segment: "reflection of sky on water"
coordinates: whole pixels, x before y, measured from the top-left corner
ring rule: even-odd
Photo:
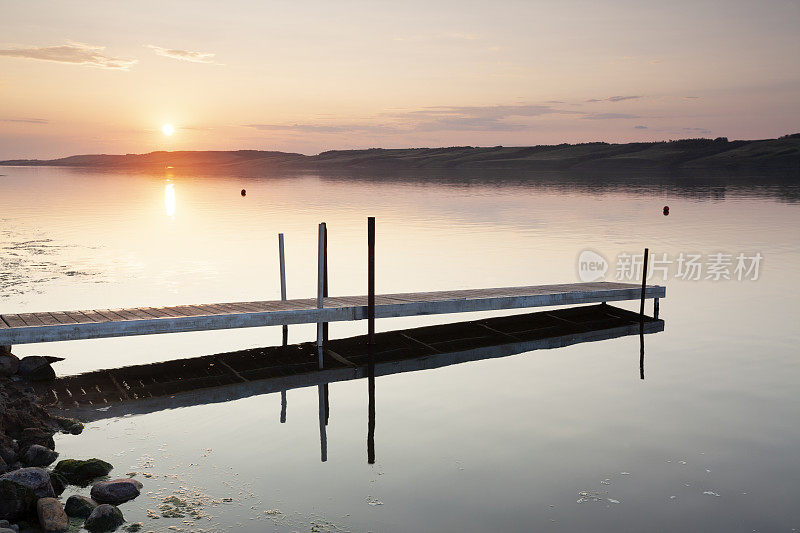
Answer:
[[[795,316],[797,291],[788,283],[800,266],[797,220],[796,186],[776,185],[770,193],[744,187],[711,195],[695,194],[696,185],[593,189],[571,186],[366,180],[310,176],[285,178],[171,177],[180,194],[179,215],[168,221],[164,176],[89,174],[61,169],[5,169],[0,208],[18,243],[37,235],[71,246],[57,250],[57,262],[99,271],[107,284],[65,274],[41,284],[42,294],[7,295],[3,310],[20,311],[279,299],[277,232],[286,233],[288,297],[314,295],[317,222],[328,222],[331,295],[363,293],[366,285],[366,215],[377,216],[377,291],[416,291],[576,281],[577,255],[589,247],[608,258],[649,247],[652,253],[762,253],[764,260],[758,282],[671,281],[660,311],[670,327],[647,340],[647,380],[638,380],[638,339],[620,339],[377,379],[376,466],[365,465],[366,382],[331,383],[327,463],[320,462],[317,390],[289,391],[287,421],[281,425],[279,393],[91,424],[84,436],[60,438],[61,457],[93,455],[110,458],[121,476],[148,454],[158,474],[173,474],[217,497],[254,493],[258,498],[217,507],[215,520],[224,528],[242,522],[245,529],[258,530],[268,509],[321,517],[352,530],[642,530],[660,523],[676,529],[713,531],[791,529],[797,521],[793,494],[800,470],[795,459],[800,430],[786,421],[800,417],[795,399],[800,372],[794,351],[800,339]],[[68,357],[57,370],[68,373],[281,343],[279,327],[21,346],[19,355],[46,353]],[[454,316],[379,320],[379,331],[452,321]],[[142,520],[151,501],[143,499],[122,508],[129,520]],[[331,324],[333,338],[363,333],[363,323]],[[290,327],[290,342],[314,339],[314,325]],[[143,478],[150,490],[170,490],[170,478]],[[580,491],[606,499],[577,504]],[[162,519],[158,527],[183,524]]]

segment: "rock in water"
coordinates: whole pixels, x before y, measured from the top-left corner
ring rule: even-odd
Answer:
[[[53,450],[38,444],[32,444],[27,450],[21,461],[28,466],[39,467],[45,467],[53,463],[57,458],[59,454]]]
[[[68,529],[69,521],[67,516],[60,502],[54,498],[42,498],[37,501],[37,512],[41,528],[45,531],[52,532],[63,532]]]
[[[113,531],[125,522],[122,512],[115,506],[107,504],[101,504],[93,510],[84,523],[84,527],[93,533],[100,532]]]
[[[0,376],[8,377],[13,375],[17,373],[18,371],[20,360],[14,355],[9,353],[7,354],[0,354]]]
[[[16,481],[8,479],[0,479],[0,519],[7,520],[14,520],[31,512],[36,501],[36,497],[32,489]]]
[[[63,360],[63,358],[44,356],[28,356],[20,360],[18,371],[19,375],[30,381],[47,381],[55,379],[55,373],[51,366],[51,363]]]
[[[137,480],[126,478],[100,482],[94,485],[91,490],[91,498],[98,502],[103,503],[120,504],[136,498],[138,496],[143,485]]]
[[[75,419],[51,415],[51,418],[56,422],[63,432],[68,433],[75,435],[81,434],[85,426],[81,422]]]
[[[98,503],[87,497],[79,495],[72,495],[67,500],[65,507],[66,514],[71,517],[88,518],[92,512],[98,505]]]
[[[59,461],[53,470],[64,476],[70,483],[78,485],[85,485],[92,480],[100,477],[108,475],[113,468],[111,464],[96,458],[82,460],[70,459]]]
[[[36,467],[29,467],[16,470],[0,476],[0,480],[10,480],[21,484],[31,489],[37,498],[56,497],[51,485],[49,474],[45,469]]]
[[[64,476],[54,471],[49,472],[51,485],[56,496],[60,496],[64,491],[69,483]]]
[[[24,455],[22,452],[24,448],[33,444],[37,444],[53,450],[56,447],[53,439],[53,432],[49,432],[38,428],[26,428],[22,430],[19,440],[21,447],[20,455]]]

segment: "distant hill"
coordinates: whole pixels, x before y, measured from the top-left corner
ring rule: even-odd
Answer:
[[[661,142],[614,144],[600,142],[577,144],[545,145],[526,147],[469,147],[344,150],[328,151],[312,156],[293,153],[253,150],[227,151],[161,151],[144,154],[110,155],[78,155],[54,160],[18,160],[0,161],[0,165],[31,166],[54,166],[152,170],[172,167],[177,170],[230,171],[254,172],[276,170],[412,170],[437,169],[544,171],[609,172],[653,171],[678,173],[725,172],[777,173],[800,177],[800,133],[775,139],[759,140],[689,139]]]

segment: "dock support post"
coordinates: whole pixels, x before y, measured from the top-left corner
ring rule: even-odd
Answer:
[[[659,298],[654,298],[654,318],[657,319],[659,318]]]
[[[279,233],[278,236],[279,258],[280,286],[281,301],[287,301],[285,259],[284,233]],[[281,390],[281,404],[280,423],[286,423],[287,399],[286,390]],[[282,346],[288,346],[288,325],[282,325]]]
[[[317,308],[321,310],[324,306],[324,256],[326,227],[324,222],[319,224],[318,247],[318,275]],[[323,368],[323,326],[322,322],[317,322],[317,339],[318,361],[319,369]]]
[[[375,338],[375,217],[368,217],[368,224],[368,435],[367,439],[368,459],[368,464],[375,464],[375,445],[374,441],[375,427],[375,356],[374,352]]]
[[[643,260],[642,279],[641,299],[640,306],[640,318],[643,322],[644,318],[645,300],[645,296],[647,277],[648,257],[649,253],[649,249],[645,247]]]
[[[278,234],[279,258],[280,282],[280,292],[282,301],[287,301],[286,278],[285,259],[284,236],[283,232]],[[288,344],[288,325],[283,325],[283,344],[284,346]]]
[[[642,274],[642,282],[640,308],[640,379],[645,380],[644,369],[644,320],[645,298],[647,275],[649,249],[645,248],[644,252]],[[656,310],[658,304],[656,303]]]

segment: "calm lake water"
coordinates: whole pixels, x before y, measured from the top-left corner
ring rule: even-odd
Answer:
[[[277,232],[286,234],[288,297],[312,297],[315,292],[317,223],[328,223],[331,295],[362,294],[366,287],[366,216],[377,216],[377,288],[379,293],[576,282],[578,254],[590,248],[612,264],[606,279],[616,279],[620,254],[638,254],[646,245],[658,259],[701,254],[702,280],[680,279],[676,262],[650,282],[668,286],[660,308],[666,331],[646,337],[646,380],[639,379],[639,338],[634,336],[378,378],[376,386],[376,465],[367,464],[367,383],[363,380],[330,384],[327,461],[321,463],[317,387],[288,390],[287,421],[280,424],[280,393],[91,422],[82,436],[60,436],[56,445],[62,457],[101,457],[114,463],[117,476],[135,472],[146,488],[138,499],[121,506],[128,522],[144,522],[144,530],[353,531],[795,531],[799,529],[800,373],[797,273],[800,269],[800,186],[789,184],[748,185],[726,180],[603,180],[603,187],[566,177],[354,178],[311,175],[264,178],[93,173],[65,169],[0,167],[0,312],[11,312],[279,299]],[[55,368],[63,375],[281,343],[280,327],[15,346],[17,355],[50,354],[67,358]],[[196,503],[200,518],[148,518],[172,495]],[[380,320],[378,331],[465,320],[476,314]],[[711,254],[732,254],[731,280],[705,279]],[[757,280],[735,278],[736,255],[762,255]],[[331,337],[365,334],[366,323],[333,323]],[[315,327],[291,326],[290,343],[314,339]]]

